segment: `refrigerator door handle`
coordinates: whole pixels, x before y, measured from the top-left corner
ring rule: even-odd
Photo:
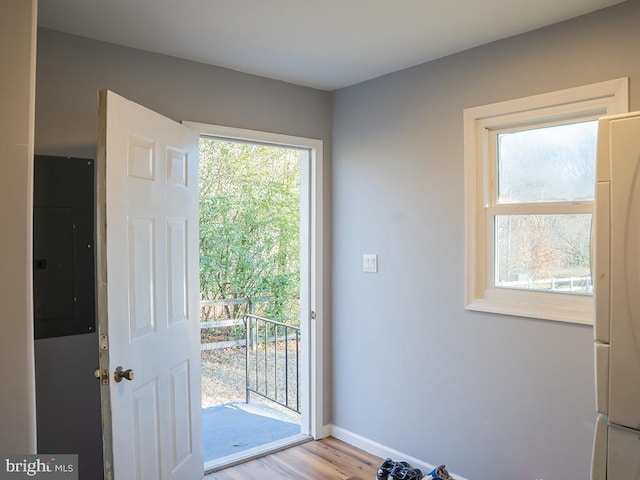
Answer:
[[[595,194],[595,208],[593,222],[594,230],[591,241],[595,250],[592,280],[593,281],[595,302],[594,338],[597,342],[606,343],[610,342],[610,239],[610,205],[611,201],[610,196],[611,186],[610,182],[597,182]]]

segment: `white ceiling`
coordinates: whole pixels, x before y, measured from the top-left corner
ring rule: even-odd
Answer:
[[[483,44],[574,17],[618,3],[623,0],[312,0],[39,0],[39,25],[49,28],[117,44],[174,56],[325,90],[334,90]]]

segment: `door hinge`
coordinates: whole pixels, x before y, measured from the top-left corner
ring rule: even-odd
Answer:
[[[99,347],[101,351],[107,351],[108,349],[108,339],[107,335],[103,334],[102,333],[99,337]]]
[[[316,313],[315,311],[311,311],[310,314],[310,318],[313,320],[317,319],[316,318]]]

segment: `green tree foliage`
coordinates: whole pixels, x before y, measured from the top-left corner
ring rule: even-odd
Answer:
[[[273,299],[262,305],[258,313],[272,319],[283,320],[298,316],[300,274],[299,269],[299,197],[300,193],[298,152],[291,149],[260,145],[229,142],[211,139],[200,139],[200,286],[202,300],[211,300],[268,297]],[[247,305],[228,305],[223,315],[228,318],[238,318],[246,312]],[[204,308],[203,321],[217,317],[213,308]]]

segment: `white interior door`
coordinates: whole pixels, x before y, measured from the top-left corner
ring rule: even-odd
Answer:
[[[100,91],[99,103],[98,196],[98,229],[99,321],[102,379],[102,403],[105,452],[105,475],[107,479],[128,480],[201,479],[203,475],[200,373],[198,254],[198,187],[197,182],[198,134],[190,129],[108,91]],[[131,369],[135,375],[125,374],[118,382],[117,367],[126,372]]]

